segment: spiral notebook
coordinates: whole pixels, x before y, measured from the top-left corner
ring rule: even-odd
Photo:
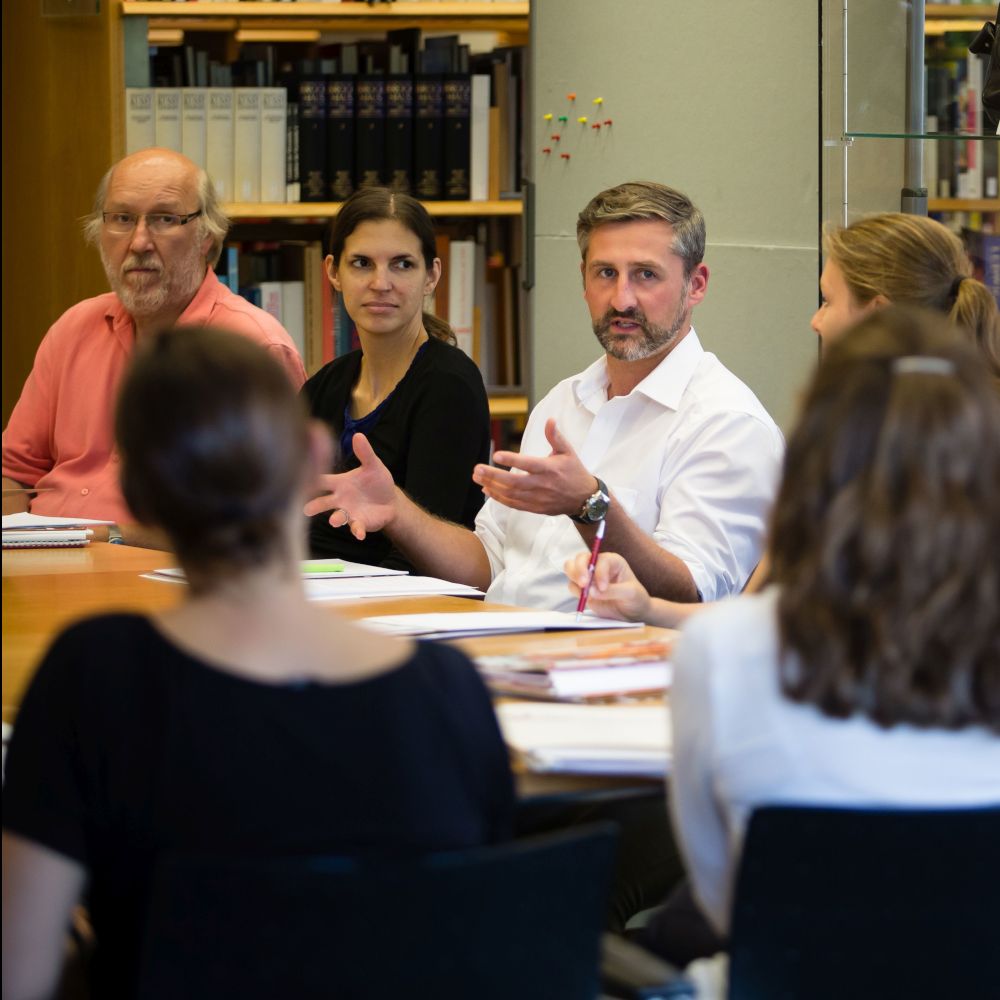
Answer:
[[[7,549],[58,547],[80,547],[88,544],[94,532],[89,529],[21,529],[2,532],[2,548]]]

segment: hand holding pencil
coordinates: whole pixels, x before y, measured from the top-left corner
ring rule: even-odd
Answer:
[[[649,621],[651,600],[649,594],[635,576],[623,557],[616,553],[600,553],[598,541],[595,537],[595,545],[590,552],[582,552],[565,563],[564,569],[569,579],[569,590],[580,598],[579,609],[589,606],[593,612],[603,617],[635,621]]]

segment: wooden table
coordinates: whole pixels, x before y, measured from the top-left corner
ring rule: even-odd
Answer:
[[[2,614],[3,642],[3,721],[13,722],[26,687],[51,641],[70,622],[92,614],[114,611],[152,612],[176,605],[184,596],[184,585],[145,579],[139,574],[176,564],[175,557],[168,553],[104,543],[92,543],[84,548],[13,550],[3,551]],[[468,612],[508,608],[462,597],[435,596],[337,601],[325,605],[332,613],[355,619],[375,615],[429,612]],[[576,632],[511,634],[454,640],[470,655],[493,654],[606,644],[611,633],[603,631],[580,631]],[[608,789],[609,778],[522,775],[520,779],[522,794],[545,794],[588,789]],[[663,637],[664,630],[649,627],[629,633],[630,638]],[[642,784],[641,779],[630,779],[630,784]]]

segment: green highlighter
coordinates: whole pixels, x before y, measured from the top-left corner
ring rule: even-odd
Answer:
[[[302,563],[301,570],[304,575],[313,575],[335,573],[339,573],[345,570],[344,564],[338,560],[316,560],[314,561],[307,561]]]

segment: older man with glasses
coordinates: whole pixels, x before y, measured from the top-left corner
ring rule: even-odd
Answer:
[[[229,226],[207,174],[186,157],[166,149],[150,148],[124,158],[107,172],[97,188],[93,211],[84,224],[86,240],[97,247],[112,291],[76,304],[60,317],[47,332],[3,436],[2,457],[5,514],[30,508],[32,513],[113,520],[109,539],[148,543],[152,540],[133,525],[118,485],[117,459],[112,442],[112,416],[118,385],[138,339],[173,325],[209,325],[239,332],[262,344],[285,369],[297,388],[305,381],[304,366],[289,335],[276,319],[229,290],[213,273]]]

